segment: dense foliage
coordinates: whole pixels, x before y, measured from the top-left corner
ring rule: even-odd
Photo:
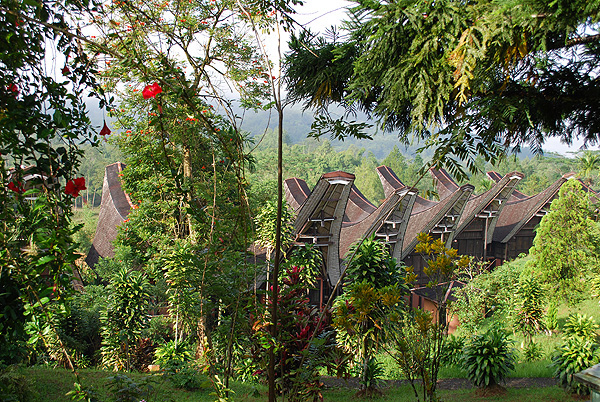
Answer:
[[[575,180],[570,180],[561,187],[558,198],[553,201],[551,205],[550,213],[543,217],[537,230],[531,254],[533,258],[533,263],[542,280],[554,296],[569,299],[577,299],[583,286],[582,280],[590,273],[597,274],[600,251],[598,240],[600,236],[599,228],[592,218],[592,208],[588,197],[581,189],[581,184]]]
[[[505,379],[509,372],[514,369],[515,358],[512,343],[507,334],[501,329],[494,327],[482,334],[477,334],[472,336],[463,349],[463,354],[462,363],[466,369],[469,380],[477,387],[491,387],[498,384]]]
[[[571,392],[575,392],[579,394],[589,394],[589,388],[573,379],[573,375],[596,364],[600,361],[600,352],[597,340],[598,334],[597,335],[598,326],[593,319],[584,315],[575,314],[570,316],[566,325],[561,345],[557,347],[552,358],[552,366],[554,369],[554,374],[558,379],[562,387]]]
[[[71,225],[71,203],[85,187],[84,179],[74,177],[81,162],[82,153],[77,146],[84,142],[96,144],[96,136],[90,126],[83,98],[91,91],[102,95],[102,89],[95,83],[95,64],[69,32],[70,22],[67,14],[76,14],[85,11],[88,4],[67,1],[51,2],[22,2],[2,1],[0,8],[0,179],[0,276],[2,307],[0,318],[0,360],[8,363],[23,360],[23,326],[26,320],[23,315],[25,310],[48,325],[55,320],[50,317],[54,312],[66,311],[62,307],[54,308],[49,304],[62,305],[71,289],[72,266],[77,257],[72,239],[75,230]],[[47,60],[48,54],[55,54],[55,60]]]
[[[449,0],[439,1],[404,0],[392,2],[361,1],[349,9],[348,19],[340,31],[321,37],[305,31],[290,41],[291,52],[288,58],[288,87],[294,97],[308,106],[323,110],[332,102],[346,106],[348,114],[358,108],[378,119],[386,129],[400,129],[399,140],[408,142],[415,136],[426,141],[435,151],[435,162],[444,165],[453,173],[460,173],[460,159],[471,169],[478,154],[493,162],[502,153],[505,146],[529,145],[539,151],[546,137],[557,136],[569,143],[577,137],[593,144],[598,140],[599,116],[593,111],[598,89],[595,77],[595,66],[599,59],[598,13],[600,5],[597,1],[529,1],[525,3],[476,1],[466,2]],[[339,136],[353,135],[350,123],[347,131],[339,130]]]

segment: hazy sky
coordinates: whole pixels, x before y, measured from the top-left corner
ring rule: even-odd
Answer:
[[[298,23],[316,32],[321,32],[333,25],[338,25],[345,16],[344,8],[354,3],[344,0],[304,0],[304,5],[297,7],[297,13],[294,17]],[[545,151],[559,153],[567,155],[571,152],[576,152],[582,144],[582,141],[575,142],[573,146],[569,147],[563,144],[557,139],[548,139],[544,148]],[[93,123],[101,127],[103,118],[101,111],[94,107],[98,103],[95,101],[91,101],[89,106]],[[268,47],[273,48],[273,56],[276,52],[277,40],[273,37],[266,41]],[[287,47],[284,43],[281,50],[287,51]],[[282,38],[284,42],[288,38]],[[592,149],[598,149],[597,146]]]

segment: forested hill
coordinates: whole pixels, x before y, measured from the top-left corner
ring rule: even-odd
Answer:
[[[284,177],[298,177],[305,180],[311,188],[323,173],[336,170],[341,170],[356,174],[356,186],[376,205],[385,197],[375,167],[384,164],[390,166],[404,183],[412,186],[418,178],[417,173],[429,156],[427,152],[416,154],[417,146],[405,147],[399,144],[394,133],[376,133],[373,129],[373,140],[361,140],[331,141],[325,138],[318,140],[306,137],[313,119],[309,112],[303,114],[300,109],[286,109],[284,145]],[[490,188],[491,182],[485,176],[484,171],[495,170],[503,174],[518,170],[526,175],[519,185],[519,190],[527,194],[534,194],[542,190],[568,171],[581,171],[579,160],[552,154],[536,157],[530,152],[524,152],[516,156],[509,157],[494,167],[479,160],[478,166],[482,173],[473,175],[468,181],[480,192]],[[275,116],[268,125],[268,112],[247,112],[244,117],[244,129],[251,133],[255,143],[249,146],[255,161],[254,167],[248,175],[250,186],[249,193],[255,206],[274,196],[276,189],[276,149]],[[87,190],[82,195],[95,205],[99,205],[102,188],[102,182],[105,165],[124,159],[118,149],[108,141],[95,149],[85,149],[86,154],[79,172],[86,178]],[[582,173],[596,186],[600,157],[596,157],[598,162]],[[431,178],[427,175],[417,184],[422,194],[434,189]],[[83,201],[80,196],[78,206]]]
[[[344,151],[352,146],[363,148],[367,153],[372,152],[375,157],[380,160],[384,159],[396,145],[406,157],[413,158],[420,145],[416,144],[408,147],[399,144],[397,132],[382,132],[373,127],[366,132],[373,137],[373,141],[349,138],[344,141],[334,140],[329,142],[336,151]],[[300,106],[286,108],[284,114],[284,130],[285,136],[284,141],[290,145],[303,143],[306,139],[314,119],[311,111],[304,112]],[[238,111],[239,116],[243,116],[242,129],[248,133],[259,142],[266,130],[275,130],[278,126],[275,112],[261,111],[257,112],[251,111]],[[535,156],[527,147],[519,154],[519,158],[530,158]],[[358,113],[354,120],[361,122],[369,122],[364,114]],[[269,139],[269,145],[274,147],[276,139],[273,137]],[[425,152],[421,155],[425,160],[430,156],[431,152]]]

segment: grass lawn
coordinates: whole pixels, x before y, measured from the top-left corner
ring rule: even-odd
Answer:
[[[73,374],[63,369],[54,369],[43,367],[22,368],[20,371],[28,380],[34,392],[32,402],[61,402],[70,400],[65,394],[73,388],[74,378]],[[438,395],[446,402],[495,401],[574,401],[581,400],[567,394],[557,386],[541,388],[509,388],[505,395],[493,397],[477,397],[475,389],[447,390],[440,390]],[[194,391],[187,391],[173,388],[169,380],[157,375],[153,376],[137,373],[130,373],[126,375],[138,382],[148,378],[153,378],[156,382],[153,391],[144,399],[148,402],[178,402],[182,401],[211,402],[216,400],[212,386],[207,382],[205,388]],[[79,372],[84,387],[93,387],[101,401],[116,401],[109,388],[109,378],[116,373],[89,369],[84,369]],[[233,400],[255,402],[267,400],[265,387],[233,382],[231,387],[235,393],[229,395]],[[385,389],[383,397],[372,399],[382,401],[414,401],[413,392],[409,385]],[[325,401],[333,401],[346,402],[359,399],[354,398],[355,390],[344,388],[326,390],[323,395]]]

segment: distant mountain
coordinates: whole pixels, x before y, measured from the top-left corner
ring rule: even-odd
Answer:
[[[390,153],[394,146],[398,146],[401,153],[408,158],[413,159],[421,145],[417,143],[406,147],[398,141],[397,133],[385,133],[378,131],[373,127],[368,132],[374,140],[348,138],[344,141],[335,140],[325,137],[320,140],[330,140],[334,150],[343,151],[353,145],[359,148],[364,148],[366,153],[372,152],[378,160],[382,160]],[[286,140],[290,145],[302,143],[307,139],[307,135],[311,130],[311,126],[314,120],[312,111],[303,112],[301,106],[295,106],[284,109],[284,131],[286,135]],[[242,129],[248,132],[255,138],[260,138],[266,129],[276,130],[278,124],[276,112],[261,111],[257,112],[246,111],[243,117]],[[531,158],[536,155],[527,147],[523,147],[521,151],[517,154],[519,158]],[[358,114],[355,120],[370,123],[364,114]],[[426,160],[434,152],[427,150],[420,155]]]

